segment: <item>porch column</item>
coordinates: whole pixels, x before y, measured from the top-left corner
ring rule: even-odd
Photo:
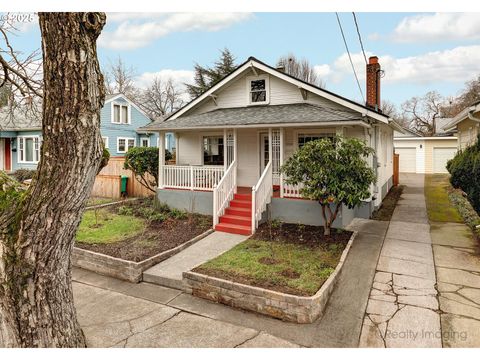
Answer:
[[[280,128],[280,167],[283,166],[284,162],[284,128]],[[283,172],[281,170],[280,172],[280,197],[283,198],[284,196]]]
[[[179,155],[179,140],[180,134],[177,132],[175,132],[175,165],[178,165],[179,163],[178,159]]]
[[[226,171],[228,166],[227,164],[228,162],[228,151],[227,134],[227,130],[228,129],[224,128],[223,137],[223,149],[224,155],[223,153],[224,159],[224,171]]]
[[[238,162],[237,157],[237,130],[235,127],[233,130],[234,145],[234,149],[233,160]]]
[[[273,146],[272,139],[273,141],[272,132],[272,128],[267,129],[269,130],[268,134],[269,138],[269,162],[272,162],[272,166],[273,164]]]
[[[160,130],[159,135],[159,174],[158,176],[159,186],[157,186],[161,189],[164,188],[164,180],[163,175],[164,177],[165,156],[165,132]]]

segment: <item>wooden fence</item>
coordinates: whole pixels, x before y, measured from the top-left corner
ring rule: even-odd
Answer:
[[[132,171],[123,168],[124,162],[124,157],[111,157],[107,166],[103,168],[96,178],[95,181],[91,196],[97,197],[120,198],[121,180],[120,174],[128,176],[127,187],[127,194],[131,197],[145,197],[153,195],[154,193],[140,183],[135,177]]]

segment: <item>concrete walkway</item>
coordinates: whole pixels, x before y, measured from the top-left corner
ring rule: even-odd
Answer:
[[[436,269],[441,315],[443,347],[480,347],[480,267],[479,244],[473,237],[471,231],[466,225],[457,223],[431,223],[431,233]]]
[[[212,259],[227,251],[248,238],[248,236],[219,232],[213,232],[213,233],[184,250],[168,259],[156,265],[144,272],[143,277],[143,281],[181,290],[185,289],[182,277],[183,272],[188,271],[211,259]]]
[[[442,342],[439,309],[439,304],[437,298],[435,267],[431,239],[424,194],[424,175],[402,174],[402,182],[406,187],[392,217],[385,239],[378,263],[364,319],[359,347],[442,347]]]

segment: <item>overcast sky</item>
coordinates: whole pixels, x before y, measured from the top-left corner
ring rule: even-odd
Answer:
[[[310,61],[326,83],[327,89],[357,101],[362,101],[346,52],[335,14],[330,13],[108,13],[107,25],[99,39],[99,57],[102,66],[121,56],[125,63],[135,68],[138,86],[143,86],[156,74],[166,77],[172,77],[179,82],[191,82],[194,64],[209,65],[218,58],[219,50],[228,46],[240,64],[251,55],[274,66],[279,56],[291,52]],[[377,55],[385,72],[382,82],[382,97],[398,105],[413,96],[421,95],[431,90],[437,90],[443,95],[456,95],[466,82],[480,74],[480,13],[356,13],[363,42],[367,56]],[[339,13],[356,70],[363,89],[365,80],[365,63],[351,13]],[[40,47],[40,34],[36,23],[21,27],[21,32],[12,40],[17,49],[27,52]]]

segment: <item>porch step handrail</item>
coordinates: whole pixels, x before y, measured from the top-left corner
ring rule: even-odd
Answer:
[[[237,184],[237,170],[236,159],[230,165],[218,183],[214,185],[213,190],[213,225],[214,227],[218,224],[220,216],[224,215],[225,209],[228,207],[229,203],[233,198],[236,190]]]
[[[272,161],[270,160],[264,170],[261,176],[256,185],[252,187],[252,233],[254,233],[258,226],[258,222],[261,218],[262,213],[266,210],[267,204],[271,203],[271,199],[273,194],[273,180]]]

